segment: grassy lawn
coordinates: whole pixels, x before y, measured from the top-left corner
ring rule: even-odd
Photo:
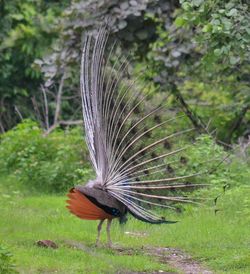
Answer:
[[[25,195],[18,191],[12,179],[0,179],[0,205],[1,209],[0,222],[0,238],[2,243],[10,249],[14,256],[18,269],[22,273],[114,273],[120,271],[143,271],[150,272],[162,270],[175,272],[172,268],[145,254],[141,246],[153,246],[176,247],[183,249],[216,273],[250,273],[250,235],[249,231],[250,219],[248,213],[250,192],[249,188],[229,190],[221,200],[219,206],[221,210],[215,215],[212,209],[202,208],[191,210],[183,214],[175,215],[171,213],[169,219],[181,221],[173,225],[149,225],[130,218],[125,226],[121,226],[115,221],[112,228],[113,243],[123,247],[135,248],[134,254],[121,255],[115,251],[109,249],[104,246],[98,249],[94,248],[97,222],[80,220],[69,214],[65,207],[66,196],[41,195]],[[43,239],[49,239],[54,241],[60,246],[56,250],[37,247],[34,242]],[[68,243],[77,242],[87,247],[85,251],[72,248]],[[146,233],[141,237],[126,233],[127,231],[137,233]],[[102,243],[106,242],[105,230],[102,232]]]

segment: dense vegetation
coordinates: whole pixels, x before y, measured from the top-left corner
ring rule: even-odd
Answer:
[[[176,227],[152,227],[129,219],[127,230],[147,232],[145,243],[149,245],[170,246],[182,248],[206,263],[218,273],[250,273],[250,268],[247,247],[250,239],[247,230],[250,223],[249,212],[250,144],[250,13],[248,1],[238,0],[205,1],[201,0],[160,1],[148,0],[93,0],[57,1],[14,0],[2,1],[0,11],[0,202],[1,209],[0,226],[0,273],[15,273],[15,260],[21,273],[28,273],[32,254],[38,254],[30,269],[32,273],[56,271],[63,273],[77,273],[83,271],[97,273],[100,268],[109,266],[110,274],[120,269],[151,272],[159,268],[168,271],[172,270],[140,252],[140,239],[129,239],[117,225],[115,229],[115,240],[120,244],[135,247],[135,256],[121,256],[104,249],[97,254],[101,259],[97,266],[88,253],[83,262],[90,262],[89,268],[85,268],[78,262],[82,255],[69,248],[66,239],[83,240],[90,246],[95,236],[92,232],[94,225],[71,218],[64,209],[64,193],[72,186],[92,178],[92,171],[86,146],[83,140],[82,119],[79,92],[79,65],[83,40],[87,31],[94,32],[104,21],[109,25],[112,39],[120,40],[118,50],[131,58],[131,77],[136,77],[140,71],[144,71],[137,84],[145,87],[155,99],[169,95],[165,116],[169,117],[182,113],[185,117],[168,126],[170,132],[181,128],[188,123],[196,128],[197,143],[187,151],[185,164],[179,164],[178,171],[180,175],[201,171],[214,170],[210,175],[202,177],[203,183],[209,183],[212,187],[195,191],[193,195],[209,199],[201,211],[196,207],[180,207],[179,213],[170,213],[171,217],[182,220]],[[55,239],[63,246],[57,252],[41,250],[33,244],[41,237]],[[181,141],[187,143],[195,139],[193,135]],[[60,259],[60,268],[56,261]],[[133,260],[133,267],[128,263]],[[166,132],[157,131],[159,135]]]
[[[86,148],[82,139],[82,130],[77,128],[69,131],[60,131],[54,132],[48,137],[44,137],[42,131],[35,122],[28,120],[22,123],[2,136],[0,149],[1,159],[0,169],[2,174],[15,174],[19,179],[22,184],[28,187],[30,192],[34,191],[51,192],[60,192],[65,191],[73,185],[77,183],[79,178],[84,174],[87,179],[91,172],[90,165],[87,160]]]
[[[216,129],[218,139],[229,144],[236,141],[239,136],[247,137],[249,133],[249,84],[250,32],[249,5],[244,1],[204,1],[200,0],[184,1],[96,1],[64,1],[59,4],[55,1],[16,1],[4,2],[1,9],[1,44],[0,48],[2,73],[0,77],[1,88],[0,123],[2,132],[7,130],[23,118],[36,117],[45,129],[51,126],[79,123],[80,116],[78,80],[80,54],[84,35],[87,30],[95,30],[102,22],[107,21],[115,37],[120,39],[123,51],[129,50],[137,71],[147,65],[148,69],[143,78],[149,87],[154,86],[156,92],[169,92],[173,94],[198,130],[204,128],[211,118],[210,129]],[[48,120],[45,116],[44,96],[48,102]]]

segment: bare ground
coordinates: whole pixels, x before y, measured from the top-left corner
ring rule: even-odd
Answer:
[[[169,264],[169,265],[186,274],[212,274],[212,271],[211,271],[207,269],[198,262],[194,260],[191,256],[179,249],[172,248],[166,247],[165,248],[161,247],[152,247],[148,248],[150,254],[160,258],[161,261]]]
[[[140,249],[127,248],[115,246],[113,246],[112,249],[118,255],[134,255],[139,253],[143,253],[149,256],[154,256],[157,260],[170,266],[177,270],[177,273],[190,274],[213,274],[213,272],[207,269],[199,262],[194,260],[190,255],[179,249],[168,247],[156,247],[144,246]],[[97,254],[95,249],[86,246],[80,243],[71,241],[65,241],[65,244],[69,247],[81,250],[88,253],[91,253],[96,256]],[[147,272],[138,272],[118,271],[117,274],[138,274],[149,273]],[[152,273],[174,274],[174,272],[166,272],[162,270],[156,270]]]

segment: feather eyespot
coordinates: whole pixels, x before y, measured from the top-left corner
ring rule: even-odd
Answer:
[[[170,143],[166,140],[165,140],[163,144],[164,148],[166,149],[170,149],[171,147]]]
[[[172,173],[174,172],[174,170],[171,166],[171,165],[168,164],[166,168],[167,172]]]
[[[180,161],[182,164],[186,164],[187,162],[187,158],[183,156],[180,157]]]

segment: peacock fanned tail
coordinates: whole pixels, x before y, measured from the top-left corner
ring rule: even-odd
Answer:
[[[130,66],[126,57],[117,53],[115,43],[109,44],[109,34],[106,27],[102,27],[96,35],[87,35],[84,45],[81,64],[81,94],[86,141],[89,151],[91,161],[97,177],[97,181],[101,183],[101,188],[124,205],[133,216],[142,221],[153,223],[169,223],[165,218],[157,215],[157,208],[176,209],[176,204],[194,202],[193,200],[186,197],[181,190],[192,189],[205,184],[190,183],[191,179],[201,174],[197,173],[186,175],[178,175],[174,166],[182,165],[185,161],[183,154],[189,146],[184,146],[178,141],[184,136],[192,133],[194,129],[189,127],[180,131],[172,132],[173,126],[178,119],[184,119],[181,115],[174,114],[171,118],[163,119],[166,106],[166,98],[160,103],[153,104],[155,100],[145,86],[138,89],[138,78],[132,79],[126,77]],[[110,48],[107,53],[105,48]]]

